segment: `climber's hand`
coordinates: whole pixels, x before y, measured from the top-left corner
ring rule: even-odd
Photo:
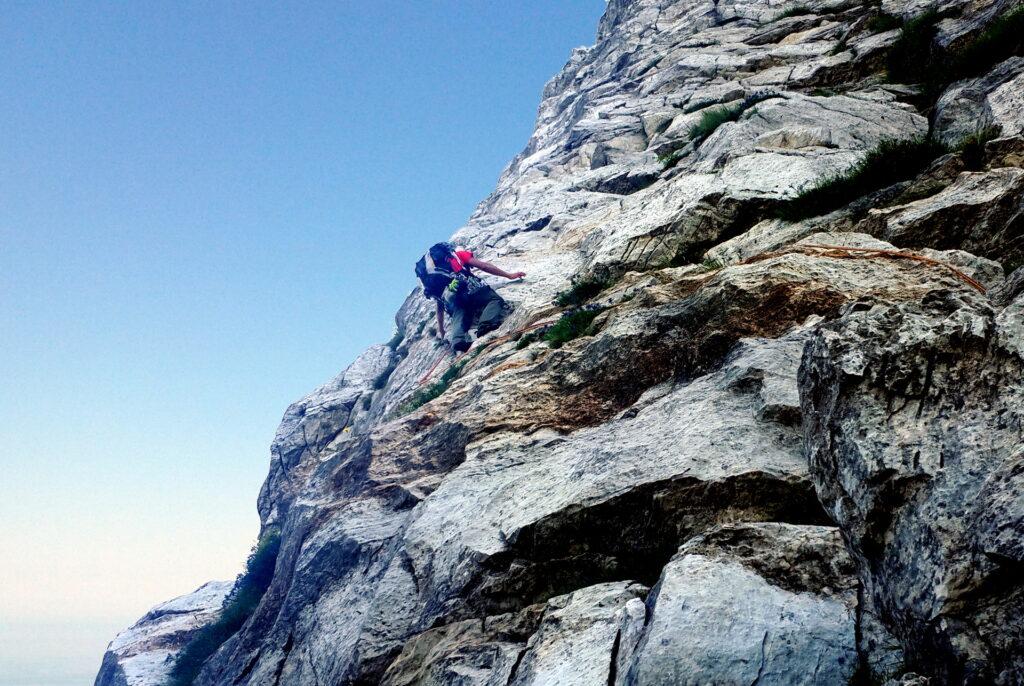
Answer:
[[[516,272],[509,274],[509,278],[512,279],[520,279],[525,277],[527,273],[519,271],[521,272]]]

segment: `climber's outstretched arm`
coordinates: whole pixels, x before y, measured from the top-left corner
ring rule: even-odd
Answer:
[[[526,276],[525,272],[521,272],[509,273],[488,262],[472,257],[465,262],[467,266],[474,267],[491,274],[509,279],[515,279],[522,278]]]

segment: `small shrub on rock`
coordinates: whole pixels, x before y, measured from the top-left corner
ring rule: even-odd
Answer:
[[[974,171],[982,170],[984,163],[984,150],[986,143],[1000,136],[1000,128],[995,126],[981,128],[976,132],[966,137],[958,144],[957,149],[961,156],[967,169]]]
[[[930,10],[903,23],[901,34],[887,55],[887,73],[890,81],[909,83],[924,83],[933,81],[939,55],[934,40],[938,30],[936,25],[941,17],[937,11]]]
[[[407,414],[442,395],[460,375],[467,364],[481,353],[484,348],[480,347],[463,355],[443,373],[439,379],[428,386],[414,393],[407,402],[401,405],[398,411],[399,415]]]
[[[280,535],[275,531],[268,531],[253,548],[248,558],[245,571],[237,577],[234,587],[225,599],[218,620],[198,631],[179,654],[172,669],[169,682],[170,686],[190,686],[206,660],[216,652],[219,647],[238,631],[255,610],[272,580],[280,545]]]
[[[775,21],[796,16],[801,16],[813,14],[812,10],[803,5],[798,5],[784,11],[775,17],[774,21]]]
[[[572,281],[570,288],[557,294],[554,303],[562,307],[574,307],[582,305],[614,284],[616,279],[605,277],[591,277]]]
[[[902,27],[902,21],[896,16],[883,12],[873,16],[867,21],[866,26],[867,30],[873,33],[881,33]]]
[[[721,105],[707,108],[702,114],[701,119],[689,130],[689,137],[697,146],[701,143],[723,124],[730,121],[736,121],[745,112],[761,102],[773,98],[781,97],[778,93],[759,91],[746,96],[743,100],[729,105]]]
[[[585,335],[593,334],[592,325],[597,316],[608,308],[593,305],[567,312],[543,334],[543,339],[549,343],[552,348],[559,348],[565,343]]]
[[[996,18],[979,34],[965,43],[954,48],[943,48],[936,43],[937,23],[945,16],[934,9],[904,22],[900,37],[890,50],[887,59],[887,73],[890,81],[923,84],[926,95],[933,99],[950,83],[962,79],[981,75],[996,64],[1012,56],[1024,54],[1024,6],[1019,6]]]
[[[781,204],[776,210],[776,216],[787,221],[796,221],[831,212],[866,194],[912,177],[924,170],[931,162],[948,151],[944,146],[926,137],[906,140],[886,140],[867,153],[861,161],[846,171],[826,178],[810,188],[803,190],[795,197]]]

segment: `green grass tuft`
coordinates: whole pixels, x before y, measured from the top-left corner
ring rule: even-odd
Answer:
[[[689,141],[681,141],[676,143],[667,151],[657,156],[657,161],[661,164],[663,171],[675,167],[684,155],[685,150],[688,145]]]
[[[689,139],[698,145],[713,133],[718,127],[727,122],[738,120],[741,115],[759,103],[772,98],[782,97],[778,94],[770,92],[757,92],[747,96],[743,100],[733,104],[710,107],[703,112],[700,120],[689,130]]]
[[[272,580],[280,545],[280,535],[275,531],[268,531],[254,547],[248,558],[245,572],[239,575],[232,590],[224,601],[220,615],[214,623],[198,631],[179,654],[172,669],[169,682],[169,686],[190,686],[207,659],[215,653],[220,646],[236,633],[255,610]]]
[[[934,41],[937,31],[937,24],[941,17],[939,13],[933,9],[904,22],[900,36],[887,54],[887,74],[890,81],[910,83],[927,83],[933,80],[938,54]]]
[[[578,280],[574,279],[571,283],[570,288],[557,294],[554,300],[555,304],[564,307],[577,307],[587,302],[614,284],[616,280],[608,277],[590,277]]]
[[[1000,128],[996,126],[982,128],[961,140],[957,146],[957,150],[960,154],[967,169],[973,171],[980,171],[984,165],[984,150],[986,143],[999,137],[1000,133]]]
[[[442,395],[459,376],[467,364],[482,352],[483,346],[463,355],[443,373],[439,379],[428,386],[414,393],[407,402],[401,405],[398,411],[399,415],[407,414],[415,410]]]
[[[881,33],[902,27],[903,23],[899,17],[883,12],[873,16],[867,21],[866,26],[867,30],[873,33]]]
[[[597,316],[608,308],[602,307],[593,307],[593,308],[574,310],[565,314],[543,334],[543,339],[549,343],[552,348],[559,348],[565,343],[592,332],[592,325]]]
[[[927,167],[935,159],[948,151],[945,147],[927,138],[921,138],[906,140],[885,140],[873,149],[858,163],[843,173],[825,178],[812,187],[802,191],[795,197],[781,204],[776,210],[776,216],[787,221],[796,221],[831,212],[866,194],[912,177]]]
[[[798,5],[784,11],[775,17],[772,21],[778,21],[782,19],[798,16],[813,14],[812,10],[803,5]]]
[[[993,20],[978,36],[951,54],[947,60],[949,73],[947,82],[981,74],[998,63],[1012,56],[1024,54],[1024,4]]]
[[[718,270],[724,268],[724,263],[719,260],[712,258],[705,258],[701,263],[702,270],[709,272]]]
[[[980,75],[998,63],[1012,56],[1024,54],[1024,6],[1019,6],[990,22],[982,32],[959,47],[952,49],[943,49],[935,43],[938,22],[943,16],[933,9],[904,23],[900,37],[889,53],[886,61],[889,81],[922,84],[930,97],[935,98],[946,85],[958,80]]]
[[[1010,276],[1015,271],[1024,265],[1024,259],[1018,258],[1008,260],[1002,263],[1002,265],[1005,276]]]
[[[520,350],[524,349],[541,338],[549,327],[543,327],[543,328],[523,334],[518,340],[516,346],[516,350]]]

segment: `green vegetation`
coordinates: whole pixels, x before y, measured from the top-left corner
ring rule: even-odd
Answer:
[[[927,167],[935,159],[948,151],[945,147],[926,137],[906,140],[885,140],[873,149],[858,163],[846,171],[826,178],[812,187],[802,191],[795,197],[781,204],[776,211],[776,216],[784,220],[795,221],[828,213],[866,194],[912,177]]]
[[[899,17],[883,12],[882,12],[871,17],[866,24],[866,28],[873,33],[881,33],[902,27],[902,22]]]
[[[1011,56],[1024,54],[1024,5],[1020,5],[1009,12],[994,19],[981,34],[952,54],[948,61],[951,73],[947,78],[947,82],[979,74]]]
[[[934,38],[937,32],[937,23],[941,17],[937,11],[931,10],[904,22],[900,36],[887,54],[887,72],[889,80],[910,83],[929,83],[934,79],[937,62],[937,52],[934,46]]]
[[[547,341],[552,348],[559,348],[565,343],[582,336],[594,334],[593,323],[597,317],[609,307],[591,305],[583,308],[573,309],[566,312],[558,321],[553,324],[522,335],[516,345],[516,350],[522,350],[531,344],[540,340]],[[633,298],[630,296],[622,301],[625,302]]]
[[[905,22],[900,37],[889,53],[887,60],[888,80],[923,84],[927,96],[936,97],[946,85],[954,81],[981,74],[996,64],[1012,56],[1024,54],[1024,6],[1019,6],[993,20],[982,32],[964,44],[950,49],[942,48],[935,43],[937,24],[944,16],[933,10]]]
[[[574,307],[582,305],[614,284],[616,280],[609,277],[595,277],[572,280],[570,288],[557,294],[554,300],[555,304],[564,307]]]
[[[225,598],[219,618],[212,624],[198,631],[179,654],[170,675],[170,686],[190,686],[204,663],[226,641],[238,631],[255,610],[272,580],[280,545],[280,535],[275,531],[268,531],[254,547],[248,558],[245,572],[239,575],[229,595]]]
[[[689,139],[698,145],[714,132],[718,127],[727,122],[738,120],[741,115],[759,103],[768,99],[782,97],[776,93],[760,91],[747,96],[741,101],[735,103],[708,108],[703,112],[700,120],[689,130]]]
[[[428,386],[415,392],[410,399],[401,405],[398,411],[399,415],[407,414],[442,395],[459,376],[467,364],[482,352],[483,346],[463,355],[443,373],[439,379]]]
[[[531,332],[525,334],[521,336],[517,342],[516,346],[516,350],[520,350],[524,349],[537,340],[539,338],[535,332]]]
[[[848,41],[846,36],[843,36],[832,49],[827,53],[831,56],[839,55],[840,54],[848,49]]]
[[[704,270],[709,272],[718,270],[724,268],[725,265],[719,260],[711,258],[706,258],[702,261],[701,266]]]
[[[806,6],[802,5],[798,5],[784,11],[775,17],[774,21],[797,16],[809,15],[814,13]]]
[[[543,338],[553,348],[560,348],[564,343],[585,335],[593,334],[592,325],[597,316],[608,308],[602,307],[592,307],[590,308],[574,310],[566,313],[553,325],[544,332]]]
[[[658,156],[658,160],[664,170],[674,167],[682,158],[689,144],[698,146],[720,126],[726,122],[738,120],[742,114],[764,100],[781,97],[778,93],[759,91],[746,96],[742,101],[726,104],[705,107],[698,122],[691,127],[688,133],[688,140],[676,142],[670,149]]]
[[[982,170],[984,163],[984,150],[986,143],[1000,136],[1000,128],[996,126],[982,128],[965,138],[958,144],[957,149],[961,156],[967,169],[974,171]]]
[[[688,147],[689,141],[678,141],[666,152],[661,154],[657,157],[657,161],[661,164],[663,170],[669,169],[675,166],[681,160],[684,155],[684,151]]]

